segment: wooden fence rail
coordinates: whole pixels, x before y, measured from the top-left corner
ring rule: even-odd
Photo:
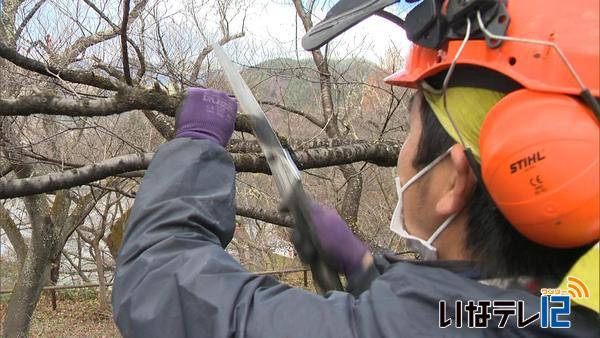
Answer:
[[[305,287],[309,286],[308,285],[308,277],[307,273],[309,270],[305,268],[297,268],[293,269],[273,270],[266,271],[254,272],[254,274],[259,275],[273,275],[294,273],[303,272],[304,278],[303,282]],[[90,284],[68,285],[63,285],[47,286],[43,288],[43,291],[50,290],[76,289],[81,288],[92,288],[99,287],[99,283],[88,283]],[[12,293],[14,289],[1,289],[0,294]],[[106,286],[112,286],[114,283],[106,283]]]

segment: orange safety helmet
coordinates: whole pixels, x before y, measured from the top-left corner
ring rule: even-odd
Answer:
[[[473,26],[472,35],[456,60],[457,66],[482,69],[481,78],[475,80],[480,83],[491,71],[517,83],[522,88],[511,92],[494,105],[484,120],[480,133],[481,178],[493,201],[516,229],[530,240],[549,247],[571,248],[597,241],[600,237],[599,162],[600,144],[598,119],[598,98],[600,94],[600,33],[599,24],[600,2],[585,0],[559,1],[535,0],[469,0],[457,1],[425,0],[417,5],[404,21],[382,10],[401,1],[395,0],[375,0],[367,2],[356,0],[342,0],[334,6],[323,21],[307,32],[302,42],[306,50],[316,49],[370,15],[378,15],[404,26],[413,44],[404,70],[385,78],[388,84],[417,88],[423,81],[438,77],[451,66],[463,42],[465,27],[456,24],[469,18]],[[482,12],[489,10],[483,21],[488,28],[494,26],[496,35],[548,42],[544,44],[509,41],[496,41],[481,34],[475,14],[478,9]],[[549,42],[553,42],[559,47],[570,65],[565,62]],[[577,81],[569,66],[580,77]]]
[[[497,48],[490,48],[484,40],[468,40],[457,60],[457,64],[483,67],[507,76],[524,87],[505,96],[489,112],[480,131],[480,152],[483,181],[490,195],[503,214],[520,233],[531,240],[550,247],[572,248],[596,241],[600,238],[599,161],[599,125],[590,108],[573,96],[581,94],[582,89],[558,53],[549,46],[505,41]],[[554,42],[559,46],[584,84],[595,98],[600,96],[600,39],[599,20],[600,6],[598,1],[557,1],[530,0],[507,2],[506,9],[511,18],[505,36]],[[420,82],[449,68],[461,44],[462,40],[450,40],[438,49],[427,48],[413,43],[405,69],[384,79],[388,84],[417,88]],[[497,20],[508,20],[500,15]]]
[[[600,96],[600,29],[599,24],[600,2],[585,0],[559,1],[535,0],[509,1],[506,8],[511,19],[505,36],[511,36],[553,42],[558,45],[595,98]],[[580,95],[581,89],[558,54],[548,46],[505,41],[497,48],[489,48],[484,39],[468,41],[456,64],[473,65],[491,69],[507,76],[528,89],[545,92],[551,92],[576,95]],[[394,85],[416,88],[420,82],[431,76],[448,69],[462,41],[458,40],[451,40],[442,48],[436,49],[428,48],[413,44],[407,60],[405,69],[386,78],[385,82]],[[507,20],[507,17],[499,16],[497,20]],[[476,18],[471,24],[477,25]]]

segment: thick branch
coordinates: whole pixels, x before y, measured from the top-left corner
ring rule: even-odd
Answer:
[[[146,117],[159,133],[167,140],[174,138],[175,134],[175,129],[173,123],[169,122],[165,116],[161,114],[151,111],[147,110],[143,112]]]
[[[236,214],[240,216],[255,219],[266,222],[286,227],[293,228],[294,224],[293,220],[291,216],[282,214],[278,212],[273,211],[255,207],[246,207],[237,205],[236,210]]]
[[[11,180],[5,179],[0,179],[0,198],[10,198],[58,190],[86,184],[112,176],[128,172],[147,168],[154,154],[148,153],[121,156],[79,168],[66,171],[28,178]],[[326,167],[363,161],[390,168],[396,164],[399,148],[399,144],[383,143],[349,145],[325,149],[312,149],[295,153],[295,160],[300,170]],[[270,170],[264,157],[257,154],[232,154],[237,172],[246,172],[270,174]]]
[[[5,179],[0,179],[1,195],[6,195],[6,198],[25,196],[44,192],[48,192],[81,185],[95,181],[120,173],[147,168],[154,154],[153,153],[139,155],[135,154],[117,157],[91,165],[66,171],[28,178],[16,179],[11,180]]]
[[[0,98],[0,116],[27,116],[37,114],[75,116],[106,116],[134,110],[150,110],[157,111],[173,117],[177,106],[182,98],[169,95],[161,91],[154,91],[135,88],[133,89],[124,89],[112,98],[96,99],[85,98],[77,99],[64,97],[60,98],[50,94],[43,94],[13,98]],[[236,131],[252,133],[249,116],[238,114],[235,127]],[[160,132],[164,137],[172,134]],[[171,128],[163,125],[165,131]]]
[[[63,80],[74,83],[83,84],[103,89],[112,90],[116,90],[119,88],[108,79],[94,74],[91,72],[78,71],[66,69],[62,70],[55,67],[24,56],[20,54],[15,50],[0,42],[0,57],[1,57],[24,69],[28,70],[47,76],[54,78],[56,73]]]
[[[35,114],[60,115],[71,116],[105,116],[122,113],[133,110],[153,110],[162,112],[172,116],[179,102],[179,97],[171,96],[161,91],[153,91],[141,89],[132,89],[130,90],[124,90],[113,97],[104,99],[94,99],[83,97],[78,99],[63,97],[58,97],[52,94],[43,94],[27,96],[22,96],[18,98],[0,98],[0,116],[27,116]]]
[[[64,53],[61,58],[65,64],[68,64],[75,61],[78,56],[83,53],[89,48],[93,46],[112,39],[119,35],[119,29],[108,30],[99,32],[89,36],[84,36],[75,41]]]
[[[5,232],[8,238],[16,253],[20,265],[23,262],[27,253],[27,245],[17,226],[14,222],[10,215],[9,211],[2,205],[0,205],[0,226]]]
[[[0,40],[12,46],[16,46],[16,41],[13,30],[15,26],[16,15],[18,8],[22,5],[23,0],[17,0],[9,1],[3,0],[1,4],[2,9],[0,12]]]
[[[298,151],[317,148],[329,148],[343,146],[365,144],[371,144],[373,143],[366,140],[342,139],[331,139],[327,138],[325,139],[312,139],[308,141],[299,140],[295,140],[286,143],[294,150]],[[232,153],[258,153],[262,152],[260,146],[256,140],[250,140],[232,139],[227,146],[227,150]],[[393,144],[393,142],[383,140],[381,142]],[[63,162],[58,161],[59,163]]]

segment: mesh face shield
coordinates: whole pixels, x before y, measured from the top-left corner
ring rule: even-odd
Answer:
[[[506,31],[509,21],[504,2],[499,0],[478,0],[460,1],[424,0],[340,0],[328,12],[325,18],[306,33],[302,40],[303,47],[307,50],[316,50],[339,35],[372,15],[376,15],[389,20],[398,25],[405,30],[408,38],[414,43],[427,48],[437,49],[445,42],[449,40],[461,40],[465,35],[466,25],[465,27],[466,18],[472,17],[477,11],[481,11],[484,22],[489,30],[497,34],[503,35]],[[502,42],[486,38],[475,24],[471,26],[470,33],[471,39],[485,39],[490,48],[497,48]]]
[[[341,0],[334,5],[328,12],[324,20],[323,20],[306,33],[302,40],[302,45],[305,50],[314,50],[319,48],[360,22],[373,15],[378,15],[390,20],[402,26],[406,15],[409,11],[422,1],[408,0],[409,1],[398,0]]]

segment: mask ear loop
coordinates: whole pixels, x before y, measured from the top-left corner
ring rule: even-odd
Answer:
[[[600,120],[600,105],[583,82],[565,55],[556,43],[548,41],[513,37],[497,35],[488,30],[483,22],[479,9],[477,12],[477,18],[478,24],[481,30],[488,38],[497,40],[521,43],[542,45],[551,47],[555,50],[581,89],[580,95],[584,101],[593,112],[598,120]]]

